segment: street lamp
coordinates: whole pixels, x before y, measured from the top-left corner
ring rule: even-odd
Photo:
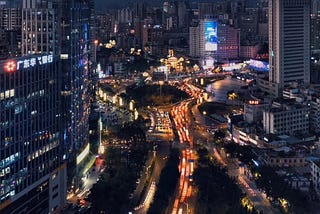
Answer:
[[[162,95],[162,86],[164,83],[164,81],[159,81],[160,91],[160,98]]]
[[[98,61],[97,60],[97,56],[96,54],[97,48],[97,46],[99,42],[98,40],[94,40],[94,62]]]

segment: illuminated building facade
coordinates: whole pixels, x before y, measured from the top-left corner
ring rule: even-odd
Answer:
[[[41,55],[31,55],[19,58],[14,58],[4,61],[0,61],[0,213],[51,213],[65,203],[66,195],[66,167],[63,163],[63,156],[61,152],[61,148],[60,97],[59,60],[51,54],[45,54]]]
[[[227,61],[231,59],[239,59],[240,41],[240,30],[225,24],[220,23],[215,19],[211,18],[209,16],[205,19],[201,19],[197,25],[191,26],[189,28],[189,55],[192,57],[198,57],[204,59],[206,62],[209,57],[214,58],[214,61]]]
[[[89,126],[88,122],[89,114],[90,93],[89,88],[89,49],[90,41],[89,37],[90,33],[90,29],[89,25],[90,19],[90,1],[76,0],[70,1],[61,1],[61,5],[59,14],[63,14],[63,21],[60,35],[62,39],[61,44],[62,76],[62,91],[63,99],[62,103],[63,123],[64,124],[63,131],[63,143],[66,153],[66,157],[68,161],[68,186],[72,185],[75,187],[79,186],[81,179],[81,169],[83,168],[80,163],[77,163],[77,156],[81,155],[83,151],[87,148],[89,141]]]
[[[232,59],[237,59],[239,58],[240,48],[240,29],[236,28],[233,27],[226,24],[219,24],[218,27],[217,38],[218,36],[218,46],[217,51],[215,55],[217,61],[221,62],[223,61],[227,61],[227,62]]]
[[[42,53],[55,53],[57,52],[56,48],[58,48],[57,43],[57,31],[57,14],[55,11],[55,0],[42,1],[28,0],[23,0],[22,15],[22,54],[24,55]]]
[[[218,34],[217,36],[218,23],[217,21],[209,17],[205,19],[201,19],[198,24],[198,26],[191,26],[189,29],[189,38],[190,42],[189,47],[190,47],[189,51],[189,55],[192,57],[200,57],[204,58],[207,56],[213,56],[214,52],[216,52],[218,48]]]

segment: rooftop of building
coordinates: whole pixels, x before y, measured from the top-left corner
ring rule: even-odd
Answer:
[[[287,99],[280,97],[282,98],[277,98],[273,101],[272,106],[269,110],[271,112],[280,112],[287,111],[291,110],[300,109],[306,108],[306,106],[301,103],[295,102],[297,101],[293,98],[294,99]]]
[[[266,153],[267,156],[271,158],[303,158],[305,157],[304,153],[300,153],[299,151],[299,153],[293,150],[287,151],[289,152],[282,151],[268,150],[270,151]]]

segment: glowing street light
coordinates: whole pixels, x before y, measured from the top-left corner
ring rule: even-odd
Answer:
[[[160,98],[162,95],[162,86],[164,83],[164,81],[159,81],[160,91]]]
[[[97,48],[99,41],[98,40],[94,40],[94,62],[98,61],[97,60],[97,55],[96,54]]]
[[[129,104],[129,110],[132,111],[134,110],[134,100],[131,100]]]

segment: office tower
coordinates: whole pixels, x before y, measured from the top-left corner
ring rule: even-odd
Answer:
[[[0,8],[0,28],[7,30],[17,30],[17,29],[21,30],[21,9],[19,8]]]
[[[218,36],[217,38],[218,30],[218,21],[209,16],[205,16],[207,17],[204,19],[199,20],[199,22],[197,26],[191,26],[189,29],[189,53],[191,57],[199,57],[204,59],[209,57],[212,58],[218,49]]]
[[[213,57],[215,61],[227,61],[231,59],[236,59],[239,57],[240,43],[240,29],[235,28],[226,24],[219,23],[216,19],[213,19],[207,16],[207,19],[201,19],[198,24],[194,22],[194,25],[189,27],[189,55],[192,57],[199,57],[203,59],[209,58]]]
[[[224,61],[228,62],[230,60],[239,58],[240,46],[240,30],[239,28],[235,28],[226,24],[218,24],[217,36],[218,38],[218,46],[217,50],[215,54],[215,57],[218,62],[222,62]]]
[[[21,0],[1,0],[0,3],[0,8],[20,8],[22,3]]]
[[[192,24],[189,28],[189,55],[190,57],[194,57],[196,58],[200,57],[200,42],[199,44],[200,38],[199,27],[198,23],[192,23]]]
[[[270,66],[269,81],[274,91],[274,95],[278,96],[281,94],[284,87],[292,83],[309,84],[310,80],[310,0],[269,0],[269,56]]]
[[[58,49],[57,40],[57,33],[56,31],[58,27],[57,24],[57,14],[55,11],[54,5],[55,0],[42,1],[38,0],[23,0],[22,11],[22,54],[25,55],[39,53],[57,53],[56,47]]]
[[[187,2],[185,1],[178,1],[177,3],[178,7],[177,5],[178,22],[178,27],[181,28],[186,27],[188,24],[188,19]]]
[[[4,61],[0,61],[0,213],[12,213],[16,214],[25,213],[51,213],[56,210],[65,203],[66,195],[66,166],[63,162],[63,156],[61,152],[61,140],[60,106],[61,99],[60,98],[59,59],[50,54],[44,54],[40,55],[30,55],[18,58],[11,58]]]
[[[63,133],[63,143],[68,163],[68,184],[76,188],[81,186],[82,171],[85,169],[84,164],[89,152],[89,127],[88,123],[89,111],[89,66],[90,24],[90,0],[73,0],[67,1],[61,0],[59,8],[61,16],[60,43],[61,49],[62,71],[62,99]]]
[[[131,9],[129,8],[121,8],[123,9],[118,9],[117,12],[117,20],[119,24],[123,23],[125,24],[132,23],[133,19],[133,13]]]
[[[5,59],[14,56],[20,55],[21,51],[21,46],[20,48],[21,42],[21,8],[1,7],[0,8],[0,32],[1,36],[0,43],[0,59]]]
[[[312,53],[318,53],[320,49],[320,1],[318,0],[312,0],[311,11],[311,49]]]

